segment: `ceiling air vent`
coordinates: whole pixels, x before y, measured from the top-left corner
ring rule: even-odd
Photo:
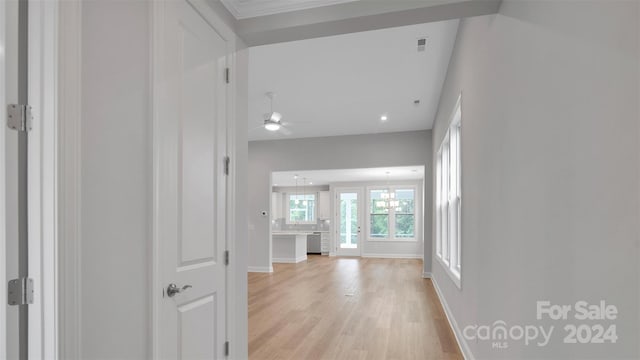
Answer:
[[[421,38],[417,40],[417,48],[418,52],[422,52],[425,51],[426,45],[426,38]]]

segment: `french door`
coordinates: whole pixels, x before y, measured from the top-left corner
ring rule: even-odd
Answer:
[[[362,251],[362,235],[363,213],[363,193],[362,189],[354,188],[338,188],[336,191],[335,205],[336,213],[336,254],[339,256],[360,256]]]

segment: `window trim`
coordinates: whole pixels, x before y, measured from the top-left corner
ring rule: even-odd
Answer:
[[[448,126],[435,157],[435,228],[436,242],[435,257],[457,287],[461,290],[462,272],[462,197],[462,144],[461,140],[462,136],[461,126],[462,114],[460,93]],[[452,229],[455,233],[453,240],[451,237]],[[454,176],[455,184],[450,183]],[[456,151],[454,155],[450,155],[452,151]],[[446,173],[443,168],[449,169]],[[452,172],[454,166],[456,172]],[[442,189],[446,188],[446,192]]]
[[[418,218],[421,216],[419,202],[420,195],[419,191],[419,186],[414,183],[409,184],[375,185],[367,186],[365,189],[366,193],[365,226],[366,232],[365,237],[368,242],[390,242],[394,243],[409,242],[413,243],[419,241],[419,237],[420,231]],[[385,190],[389,191],[402,190],[404,189],[412,189],[414,192],[414,209],[413,213],[414,219],[414,236],[410,238],[406,237],[396,237],[395,232],[395,216],[392,220],[392,212],[394,216],[396,211],[391,211],[388,213],[389,219],[389,227],[388,225],[389,235],[387,238],[371,238],[371,212],[370,208],[371,200],[371,191],[378,190]]]
[[[286,193],[285,196],[286,209],[285,218],[285,224],[317,224],[317,220],[318,216],[317,212],[318,206],[318,194],[314,192],[304,194]],[[291,210],[290,206],[291,196],[299,196],[302,195],[314,195],[314,204],[313,208],[314,214],[316,219],[311,221],[292,221],[290,215],[291,215],[290,210]]]

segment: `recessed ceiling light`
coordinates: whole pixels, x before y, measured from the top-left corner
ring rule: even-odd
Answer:
[[[380,118],[381,121],[387,121],[388,119],[387,115],[382,115]]]
[[[298,177],[298,175],[294,175],[294,179],[297,179]]]
[[[314,183],[310,182],[308,183],[311,185]]]

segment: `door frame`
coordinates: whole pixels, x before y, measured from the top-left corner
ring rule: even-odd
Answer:
[[[164,2],[152,1],[150,5],[151,38],[149,52],[150,56],[151,86],[150,107],[152,111],[152,155],[153,159],[152,214],[151,224],[152,236],[151,253],[152,257],[150,273],[151,277],[150,287],[151,307],[150,322],[151,336],[150,353],[152,358],[158,358],[159,354],[160,333],[159,327],[163,325],[160,312],[162,307],[161,303],[164,286],[161,282],[160,253],[161,246],[157,232],[158,214],[158,208],[155,199],[158,194],[158,186],[155,180],[156,176],[158,145],[156,131],[159,119],[157,113],[159,105],[157,101],[160,89],[158,80],[161,74],[158,70],[158,65],[162,60],[162,47],[163,21],[165,6]],[[234,280],[243,269],[239,268],[237,259],[235,238],[236,226],[236,201],[237,195],[236,180],[236,136],[235,132],[236,110],[236,84],[233,80],[227,84],[226,108],[226,154],[230,157],[229,174],[226,178],[226,234],[225,239],[226,247],[229,252],[229,265],[226,272],[226,337],[230,344],[229,353],[230,358],[244,353],[236,334],[243,329],[238,329],[238,323],[241,319],[236,315],[241,309],[236,308],[236,293],[238,286]],[[235,79],[236,49],[236,37],[234,31],[216,13],[205,0],[184,0],[191,4],[212,27],[227,43],[227,65],[231,79]]]
[[[34,127],[30,133],[29,150],[29,275],[34,279],[36,293],[34,304],[29,306],[29,358],[56,358],[58,351],[57,310],[58,258],[57,260],[58,244],[57,224],[58,216],[58,191],[57,187],[58,145],[58,50],[59,46],[57,34],[58,24],[58,2],[50,2],[29,0],[28,21],[29,62],[28,67],[28,92],[29,104],[33,107]]]
[[[29,133],[28,156],[28,230],[29,234],[28,249],[28,276],[34,280],[34,302],[28,306],[28,353],[30,359],[46,358],[51,359],[58,359],[58,246],[58,130],[59,70],[58,1],[47,2],[28,0],[28,22],[27,37],[28,41],[27,80],[28,104],[32,106],[33,128]],[[2,106],[0,137],[0,152],[3,156],[0,162],[0,202],[6,205],[6,196],[5,179],[6,175],[5,158],[6,114],[5,105],[9,102],[15,102],[16,98],[8,98],[4,87],[0,95]],[[8,280],[4,265],[0,271],[2,307],[0,314],[0,349],[7,349],[6,338],[6,285]],[[0,16],[2,25],[0,36],[6,41],[7,2],[3,2],[0,6]],[[5,48],[0,62],[2,83],[7,84],[6,61],[8,53],[15,48]],[[0,237],[0,259],[3,264],[7,264],[6,235],[3,231]],[[7,211],[3,205],[0,211],[0,223],[5,229]]]
[[[335,226],[334,237],[334,247],[336,256],[362,256],[363,252],[364,238],[364,205],[365,207],[364,198],[364,189],[361,187],[335,187],[333,190],[333,194],[335,214],[334,221]],[[358,244],[357,251],[353,251],[352,253],[341,253],[339,244],[340,242],[340,217],[339,198],[339,194],[346,192],[356,192],[358,195],[358,207],[359,211],[358,216],[358,220],[360,229],[358,239]]]

